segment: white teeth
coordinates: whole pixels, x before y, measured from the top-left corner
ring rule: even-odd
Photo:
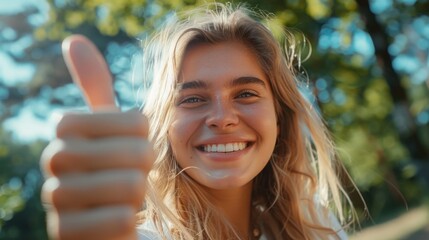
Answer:
[[[245,148],[246,148],[247,144],[244,142],[234,142],[236,143],[218,144],[204,145],[204,151],[207,152],[230,152],[242,150]]]
[[[225,152],[225,145],[221,144],[217,145],[217,152]]]
[[[234,147],[232,143],[229,143],[225,145],[225,151],[228,152],[232,152],[234,149]]]

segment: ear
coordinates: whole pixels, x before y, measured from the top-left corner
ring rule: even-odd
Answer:
[[[89,107],[94,111],[99,110],[119,110],[116,106],[111,74],[105,61],[101,54],[93,43],[85,37],[81,35],[72,35],[64,40],[62,44],[62,51],[65,62],[75,83],[81,90]]]

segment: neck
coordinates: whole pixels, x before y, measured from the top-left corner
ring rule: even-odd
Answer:
[[[220,190],[208,189],[208,192],[213,199],[213,203],[226,217],[243,240],[244,239],[249,239],[249,232],[251,213],[251,204],[252,186],[251,182],[246,185],[240,188],[234,189]]]

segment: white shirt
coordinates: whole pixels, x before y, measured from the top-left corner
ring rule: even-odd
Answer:
[[[162,240],[161,234],[160,234],[152,221],[146,221],[146,222],[138,226],[137,229],[138,236],[138,240]],[[342,228],[339,222],[335,216],[331,213],[329,215],[330,224],[329,222],[329,227],[332,227],[337,233],[340,240],[347,240],[348,238],[347,234],[346,233]],[[258,240],[268,240],[266,236],[263,233]],[[166,233],[167,239],[172,239],[169,235],[167,231]],[[332,237],[328,239],[337,239]]]

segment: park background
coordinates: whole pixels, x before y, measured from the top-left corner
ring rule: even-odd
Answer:
[[[305,57],[312,49],[310,59],[295,64],[302,76],[299,80],[304,93],[324,117],[338,147],[340,157],[360,191],[361,197],[349,181],[344,181],[359,215],[353,239],[429,239],[429,193],[429,2],[424,0],[267,0],[263,1],[249,0],[241,2],[271,13],[266,21],[278,34],[286,27],[302,42],[301,52]],[[80,33],[91,39],[105,56],[115,79],[114,84],[118,103],[125,109],[141,106],[144,86],[138,81],[141,68],[139,57],[144,50],[139,44],[177,10],[190,9],[205,2],[198,0],[9,0],[0,0],[0,239],[46,239],[45,218],[39,195],[43,179],[38,162],[42,150],[53,137],[55,121],[65,111],[86,108],[77,87],[73,85],[61,55],[61,40],[73,33]]]

